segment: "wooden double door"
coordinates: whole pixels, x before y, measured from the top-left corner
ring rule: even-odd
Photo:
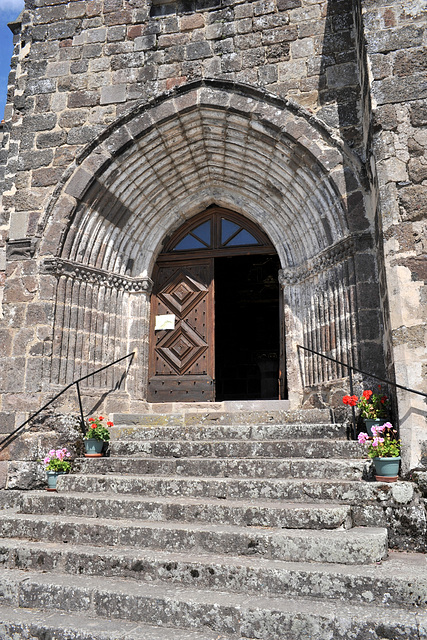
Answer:
[[[279,296],[279,289],[277,281],[278,259],[265,235],[256,227],[236,214],[216,207],[187,223],[167,244],[153,271],[154,286],[151,305],[148,401],[154,402],[211,401],[229,399],[248,399],[284,396],[281,387],[281,355]]]

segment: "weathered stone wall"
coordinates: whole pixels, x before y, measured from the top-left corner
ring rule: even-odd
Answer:
[[[424,2],[364,1],[363,20],[371,82],[373,114],[372,129],[373,147],[372,165],[376,174],[373,192],[378,198],[378,247],[384,258],[383,290],[385,303],[390,309],[390,335],[388,358],[394,365],[397,383],[427,393],[427,184],[427,62],[426,39],[427,10]],[[404,448],[405,468],[413,468],[420,461],[420,442],[427,440],[427,413],[426,398],[398,390],[400,427]]]
[[[21,22],[14,25],[15,41],[3,143],[4,175],[0,231],[0,268],[7,279],[3,307],[0,387],[2,424],[11,428],[62,384],[111,358],[139,348],[120,407],[144,398],[144,373],[146,369],[149,275],[164,238],[189,217],[214,202],[248,215],[269,233],[282,261],[289,355],[301,341],[341,357],[347,345],[361,367],[376,373],[396,371],[412,385],[425,390],[425,305],[423,263],[425,116],[422,46],[426,20],[416,1],[405,15],[397,3],[312,0],[210,1],[194,6],[138,0],[37,1],[23,12]],[[426,408],[399,398],[408,468],[416,463],[419,441],[426,438],[424,416],[413,417]],[[330,371],[307,359],[308,393],[316,394]],[[287,368],[296,403],[302,399],[300,371],[295,355]],[[344,286],[351,302],[347,312],[338,292]],[[328,281],[328,310],[324,293],[315,293],[319,283]],[[111,381],[106,377],[94,386],[103,394]]]

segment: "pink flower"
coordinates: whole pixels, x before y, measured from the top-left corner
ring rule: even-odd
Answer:
[[[372,446],[376,448],[377,447],[384,442],[384,438],[376,437],[375,437],[372,443]]]
[[[367,433],[363,433],[363,432],[358,435],[358,439],[359,443],[364,444],[369,440],[369,436]]]
[[[47,455],[44,459],[44,464],[47,465],[50,461],[50,457],[48,456]]]

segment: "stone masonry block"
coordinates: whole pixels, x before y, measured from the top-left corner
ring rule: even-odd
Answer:
[[[104,148],[97,147],[84,161],[81,166],[87,173],[95,175],[100,169],[108,164],[111,159],[110,154],[105,153]]]
[[[7,461],[3,461],[1,462],[0,463],[0,490],[6,488],[8,473],[8,463]]]
[[[63,20],[66,16],[66,6],[58,6],[53,7],[49,7],[49,6],[37,8],[34,13],[34,24],[49,24],[59,20]]]
[[[50,130],[54,128],[56,124],[57,118],[56,114],[53,113],[30,115],[25,118],[25,128],[33,132],[36,131],[45,131]]]
[[[73,196],[77,198],[81,198],[89,186],[93,179],[93,175],[90,174],[81,167],[79,167],[71,179],[68,183],[65,190],[66,193]]]
[[[379,105],[390,103],[399,103],[427,98],[427,81],[426,74],[413,74],[415,75],[404,77],[398,77],[394,76],[390,78],[373,82],[373,93],[376,100]]]
[[[12,329],[0,328],[0,356],[1,358],[5,357],[9,357],[12,353],[12,347],[13,333]],[[2,426],[0,421],[0,431]],[[1,413],[0,416],[1,419]]]
[[[25,374],[25,357],[9,357],[1,359],[0,374],[0,390],[2,393],[23,391],[23,386]]]
[[[32,96],[34,95],[51,93],[55,92],[56,88],[56,80],[53,78],[37,78],[29,80],[26,86],[26,95]]]
[[[45,75],[48,77],[60,77],[68,75],[70,68],[70,61],[62,61],[60,62],[49,62],[47,66],[46,73]]]
[[[24,211],[19,211],[21,212],[16,212],[12,215],[10,220],[9,237],[10,240],[25,238],[27,234],[28,220],[28,212]]]
[[[374,33],[369,34],[368,45],[368,52],[373,53],[395,51],[423,45],[423,28],[415,25],[406,25],[400,28],[383,30],[379,30]]]
[[[298,36],[297,28],[293,26],[285,26],[273,29],[268,29],[263,31],[263,44],[269,45],[284,42],[291,42],[296,40]]]
[[[154,123],[159,123],[163,120],[167,119],[176,114],[174,104],[170,101],[166,101],[153,108],[151,112],[151,116]]]
[[[188,92],[175,96],[174,101],[174,105],[177,113],[183,112],[194,109],[198,101],[198,92],[195,90]]]
[[[205,23],[204,16],[200,13],[189,15],[183,15],[180,20],[180,25],[181,31],[185,31],[192,30],[204,27]]]
[[[87,143],[92,142],[102,130],[101,126],[95,126],[86,125],[88,126],[78,127],[69,130],[67,137],[67,142],[69,146],[74,145],[83,145]]]
[[[94,91],[77,91],[70,94],[68,100],[68,107],[71,108],[92,107],[98,105],[100,100],[99,93]]]
[[[293,59],[302,58],[312,58],[315,53],[315,49],[314,42],[312,38],[305,38],[303,39],[298,39],[291,43],[291,55]]]
[[[427,105],[423,102],[412,104],[410,110],[411,119],[411,123],[414,127],[418,127],[423,126],[427,124]]]
[[[190,44],[186,46],[186,58],[189,60],[195,60],[211,56],[212,52],[211,48],[208,42],[197,42],[199,43]]]
[[[344,64],[336,65],[326,68],[326,75],[328,87],[333,88],[341,88],[346,86],[357,85],[358,81],[357,70],[356,64],[352,63],[348,63]]]
[[[126,98],[126,85],[122,84],[123,85],[117,85],[105,86],[101,88],[101,92],[100,103],[101,105],[125,102]]]
[[[136,116],[128,123],[127,127],[132,137],[136,139],[149,130],[153,125],[153,121],[150,112],[146,112]],[[102,146],[105,147],[105,141]]]
[[[78,18],[86,16],[86,8],[87,2],[80,0],[75,1],[67,4],[67,9],[66,7],[67,14],[66,14],[68,18]]]
[[[79,20],[69,20],[61,22],[55,22],[48,27],[48,39],[55,40],[59,40],[67,38],[70,38],[74,36],[79,26]]]
[[[399,196],[400,204],[403,210],[405,220],[411,220],[422,219],[427,216],[427,186],[423,185],[414,185],[402,188],[399,192]]]
[[[122,152],[133,140],[132,136],[126,126],[122,126],[110,136],[108,138],[105,142],[104,145],[110,155],[114,156]]]
[[[144,51],[148,50],[153,49],[156,43],[156,35],[147,35],[135,38],[135,51]]]
[[[65,143],[67,136],[66,132],[62,131],[54,131],[56,132],[41,133],[37,135],[36,140],[36,148],[41,149],[50,148],[59,146]]]

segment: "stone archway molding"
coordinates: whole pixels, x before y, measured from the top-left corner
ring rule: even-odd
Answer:
[[[183,223],[182,208],[191,216],[213,203],[243,212],[266,229],[274,243],[280,242],[283,226],[299,226],[289,243],[295,246],[310,237],[314,244],[323,235],[321,244],[312,247],[310,255],[291,256],[289,247],[277,247],[284,269],[300,266],[302,262],[338,243],[350,234],[359,233],[369,226],[364,216],[363,195],[364,169],[356,155],[310,112],[289,100],[280,99],[267,92],[232,82],[204,80],[179,87],[173,92],[135,109],[115,123],[84,149],[64,175],[53,196],[39,230],[42,237],[41,256],[54,255],[72,259],[70,227],[78,209],[84,207],[87,211],[104,206],[113,194],[119,206],[124,187],[118,177],[127,159],[129,167],[139,161],[137,147],[144,146],[143,141],[163,134],[173,122],[179,121],[180,128],[185,127],[185,118],[200,111],[223,115],[220,125],[225,130],[230,120],[237,120],[236,135],[245,136],[241,149],[248,140],[248,131],[260,141],[251,158],[246,157],[240,172],[254,172],[239,189],[223,178],[229,167],[224,166],[223,175],[213,175],[208,182],[200,175],[196,198],[188,187],[190,180],[180,174],[179,162],[173,156],[174,151],[166,143],[158,161],[153,153],[152,165],[172,156],[173,170],[180,180],[183,193],[178,194],[162,184],[166,200],[159,208],[157,219],[146,217],[145,224],[161,231],[162,237],[152,237],[148,245],[154,248],[149,264],[140,265],[140,271],[133,276],[147,275],[161,246],[162,238]],[[93,254],[82,261],[88,265],[124,274],[123,266],[101,260]],[[264,191],[269,192],[269,202],[260,203],[258,177],[268,177]],[[308,224],[293,220],[289,211],[308,209]],[[287,215],[275,225],[270,212],[287,208]],[[193,182],[201,163],[196,156],[193,161]],[[205,149],[205,165],[216,152],[215,149]],[[94,221],[85,230],[94,238]],[[257,165],[257,158],[265,160],[263,169]],[[130,171],[131,179],[144,178]],[[132,197],[128,197],[125,207],[132,206]],[[287,175],[277,170],[278,166],[287,170]],[[165,221],[165,209],[169,210],[169,220]],[[144,186],[137,186],[135,198]],[[207,126],[202,117],[200,128]],[[252,190],[247,186],[251,181],[255,186]],[[98,244],[106,244],[99,236]],[[100,194],[99,183],[105,193]],[[117,237],[107,241],[116,243]],[[246,122],[246,131],[240,125]]]

